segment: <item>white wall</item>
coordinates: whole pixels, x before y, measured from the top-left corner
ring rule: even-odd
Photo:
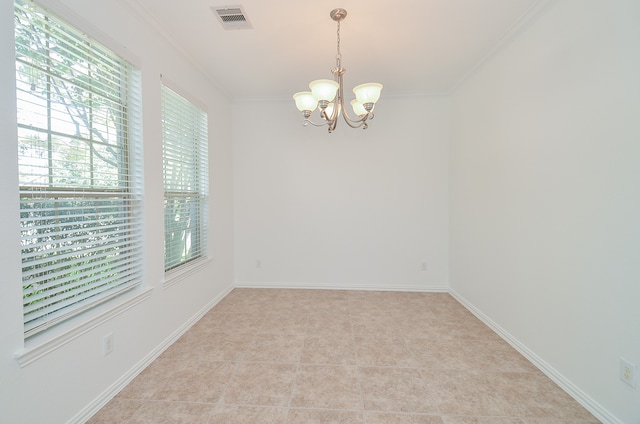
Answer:
[[[128,374],[146,361],[218,297],[224,294],[233,284],[233,234],[230,103],[223,94],[199,73],[179,54],[137,17],[136,12],[116,2],[87,2],[80,0],[48,0],[50,8],[130,60],[142,70],[144,127],[146,285],[153,289],[147,300],[21,368],[12,356],[23,348],[19,245],[17,162],[13,17],[13,2],[3,1],[0,5],[0,132],[4,135],[0,148],[0,192],[3,199],[0,252],[2,276],[0,283],[0,423],[58,423],[86,418]],[[163,222],[160,101],[160,73],[190,95],[209,112],[210,150],[211,237],[209,254],[215,259],[176,284],[163,290]],[[103,358],[101,348],[102,336],[113,331],[115,348],[112,354]]]
[[[633,0],[559,0],[551,2],[539,16],[457,89],[452,100],[451,193],[451,284],[453,291],[534,356],[608,422],[640,423],[640,390],[627,387],[618,378],[620,356],[640,365],[640,2]]]
[[[429,290],[445,289],[448,284],[448,157],[449,101],[447,97],[416,97],[396,98],[385,96],[383,90],[383,96],[376,108],[376,116],[367,130],[349,128],[343,121],[331,135],[323,128],[301,126],[302,118],[291,99],[260,101],[236,101],[233,106],[236,281],[238,285]],[[422,262],[427,262],[427,271],[422,270]]]

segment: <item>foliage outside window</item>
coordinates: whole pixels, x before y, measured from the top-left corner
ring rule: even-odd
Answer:
[[[207,114],[189,101],[163,85],[162,90],[163,166],[165,234],[164,244],[165,270],[169,271],[198,258],[206,256],[208,164],[207,157],[208,132],[207,125]]]
[[[138,142],[134,137],[139,119],[139,80],[131,65],[103,46],[31,2],[15,0],[16,79],[19,157],[20,211],[24,329],[27,337],[135,287],[142,282],[142,255],[141,194]]]

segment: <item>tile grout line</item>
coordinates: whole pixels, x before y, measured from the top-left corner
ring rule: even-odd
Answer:
[[[473,418],[484,417],[482,422],[488,422],[492,419],[503,419],[513,424],[517,423],[524,424],[529,419],[536,422],[544,422],[541,415],[536,418],[531,412],[527,416],[526,408],[536,407],[539,403],[524,402],[515,409],[494,408],[484,409],[486,415],[472,415],[461,413],[471,410],[467,408],[459,409],[445,408],[450,412],[445,412],[441,409],[441,405],[444,400],[439,398],[436,393],[429,390],[424,394],[428,396],[428,401],[432,404],[436,412],[430,413],[419,412],[417,408],[402,412],[395,409],[386,410],[389,405],[395,407],[400,406],[393,403],[389,404],[388,401],[394,402],[399,399],[395,391],[383,404],[376,400],[372,405],[375,409],[368,410],[365,408],[367,395],[364,390],[363,369],[392,370],[416,370],[421,384],[430,387],[424,373],[434,371],[433,377],[439,374],[444,377],[449,372],[482,374],[484,379],[497,373],[510,374],[521,374],[515,388],[519,388],[523,378],[529,379],[523,375],[538,375],[536,371],[525,371],[513,368],[520,365],[509,358],[506,364],[499,363],[495,369],[493,363],[487,363],[481,356],[481,366],[477,366],[477,361],[465,362],[473,365],[473,368],[431,367],[425,364],[424,360],[413,351],[412,344],[416,334],[411,325],[419,325],[419,320],[412,317],[413,321],[409,322],[409,327],[400,322],[395,322],[395,327],[398,332],[394,335],[390,332],[375,333],[376,326],[381,323],[386,331],[390,329],[383,320],[377,319],[368,324],[366,321],[362,321],[360,330],[365,330],[363,334],[357,336],[355,321],[356,317],[367,319],[369,313],[379,307],[379,302],[384,302],[385,294],[368,296],[367,291],[362,294],[349,292],[344,297],[347,307],[348,327],[350,335],[349,339],[355,360],[354,364],[322,362],[303,362],[303,357],[305,350],[305,342],[311,337],[316,337],[320,339],[330,339],[331,332],[325,333],[309,333],[311,317],[319,318],[325,316],[335,315],[330,312],[334,309],[341,309],[342,298],[338,296],[327,298],[323,296],[310,296],[308,292],[303,293],[289,292],[279,300],[280,295],[265,300],[256,295],[248,297],[244,301],[241,296],[234,296],[235,301],[241,303],[243,307],[235,306],[229,301],[222,312],[213,312],[227,318],[231,315],[239,315],[250,316],[249,321],[257,323],[250,333],[243,331],[247,329],[246,322],[231,320],[222,320],[226,322],[241,324],[235,329],[229,327],[218,333],[204,333],[208,338],[213,334],[237,336],[246,334],[250,340],[248,344],[234,345],[229,346],[225,349],[235,350],[240,346],[240,353],[233,359],[229,360],[224,358],[229,356],[228,350],[215,350],[221,353],[221,360],[211,362],[207,355],[206,343],[199,352],[200,356],[195,365],[198,369],[202,364],[217,363],[226,363],[229,367],[233,367],[227,381],[222,384],[223,388],[215,402],[205,402],[142,398],[126,398],[118,397],[118,401],[137,404],[137,410],[141,413],[140,409],[145,405],[161,404],[166,405],[183,405],[188,404],[209,406],[215,409],[224,406],[240,408],[249,407],[274,410],[281,409],[288,422],[291,410],[314,411],[325,411],[345,413],[355,413],[360,414],[362,422],[366,421],[367,414],[387,414],[401,416],[426,416],[439,417],[442,423],[449,422],[448,417],[466,417]],[[294,400],[297,392],[296,388],[301,381],[303,367],[321,367],[329,369],[354,369],[358,385],[360,409],[350,409],[314,407],[294,407]],[[238,396],[237,403],[224,403],[230,389],[242,373],[243,367],[253,363],[253,369],[260,370],[260,364],[285,365],[290,366],[288,372],[294,371],[293,378],[283,376],[282,381],[291,378],[286,405],[265,405],[259,404],[263,398],[250,398],[243,395]],[[385,363],[389,361],[378,361],[379,355],[367,356],[369,351],[365,351],[365,357],[361,356],[358,341],[359,337],[363,339],[385,339],[390,340],[399,339],[400,343],[399,348],[403,347],[411,361],[411,365],[378,365],[378,363]],[[299,348],[294,360],[278,362],[278,357],[272,353],[267,356],[262,356],[267,359],[252,361],[250,352],[260,348],[257,342],[261,335],[272,335],[278,338],[296,337],[300,339],[300,345],[296,344]],[[434,336],[434,332],[430,331],[431,337],[417,337],[428,342],[423,346],[428,346],[431,341],[444,341],[445,347],[448,342],[452,345],[461,344],[469,344],[478,345],[461,353],[460,360],[468,361],[468,355],[476,355],[478,349],[482,350],[482,346],[491,345],[493,340],[475,339],[468,329],[459,328],[468,323],[462,316],[453,326],[447,325],[441,328],[455,331],[458,338],[449,339],[444,335]],[[265,307],[261,302],[273,303],[277,308],[278,313],[271,314],[272,317],[281,316],[286,320],[287,302],[294,302],[296,307],[300,306],[300,310],[305,309],[303,330],[290,332],[291,328],[296,328],[296,324],[283,322],[269,329],[270,324],[265,326],[266,334],[260,331],[260,322],[264,322],[269,313],[269,308]],[[398,313],[415,313],[417,317],[419,309],[428,308],[428,303],[414,302],[406,303],[403,297],[392,297],[390,297],[393,308],[398,308]],[[557,412],[563,409],[549,409],[554,414],[548,417],[550,421],[561,423],[561,414]],[[456,399],[459,404],[462,395],[477,393],[477,389],[469,391],[465,389],[456,393],[452,400]],[[175,361],[188,361],[183,352],[184,346],[175,352]],[[576,414],[574,423],[593,423],[585,414],[584,418]],[[394,348],[383,347],[381,351],[385,355],[389,353],[396,355],[398,350]],[[447,316],[457,316],[453,305],[442,305],[451,311],[446,312]],[[499,381],[503,386],[501,390],[512,390],[513,383],[509,383],[508,387],[504,388],[505,381],[503,376]],[[362,311],[353,311],[359,306],[366,305],[366,297],[371,299],[368,306]],[[266,345],[267,349],[271,348],[271,352],[277,352],[278,344]],[[485,356],[497,353],[491,349],[479,353]],[[284,394],[286,385],[279,385],[278,392]],[[447,381],[439,377],[434,380],[434,384]],[[392,363],[397,364],[405,362],[397,357]],[[335,324],[335,322],[325,321],[327,328]],[[322,360],[322,356],[314,356],[309,359]],[[171,365],[171,360],[163,365],[163,369]],[[447,322],[446,317],[440,316],[440,322]],[[507,395],[504,396],[500,402],[508,402]],[[373,349],[376,345],[372,343],[365,346]],[[353,396],[354,406],[358,403],[357,397]],[[130,394],[142,393],[138,388]],[[502,412],[507,414],[488,414],[491,412]],[[287,350],[289,345],[285,343],[281,345]],[[445,363],[454,365],[459,362],[454,361]],[[558,404],[550,408],[564,408]],[[285,368],[275,366],[276,370],[284,370]],[[260,399],[256,405],[249,402]],[[312,309],[313,303],[317,304],[317,309]],[[197,336],[195,343],[202,343]],[[314,402],[304,404],[315,405],[320,403]],[[294,355],[288,355],[285,357],[294,359]],[[170,381],[172,377],[165,377],[165,381]],[[168,375],[167,371],[163,371],[162,375]],[[380,376],[388,372],[380,371]],[[250,379],[251,372],[245,376]],[[330,391],[335,386],[328,386]],[[576,409],[568,409],[575,413]],[[410,307],[411,311],[403,310]],[[235,312],[225,312],[229,309]],[[140,388],[144,389],[144,379],[143,384]],[[323,299],[327,299],[323,306]],[[429,325],[431,321],[423,323]],[[367,362],[374,362],[368,366]],[[440,310],[439,306],[433,307]],[[445,309],[439,313],[445,313]],[[404,353],[400,356],[404,359]],[[276,398],[268,398],[269,401]],[[423,406],[417,404],[411,406]],[[352,393],[356,392],[353,387]],[[300,298],[295,296],[301,294]],[[393,316],[397,318],[401,315]],[[533,395],[537,395],[537,390]],[[325,402],[321,404],[330,404]],[[278,376],[282,375],[278,372]]]

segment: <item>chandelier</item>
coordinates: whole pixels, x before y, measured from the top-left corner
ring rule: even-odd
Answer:
[[[373,109],[380,96],[382,84],[376,83],[367,83],[356,86],[353,90],[355,97],[350,103],[357,118],[350,117],[344,105],[344,97],[343,76],[346,71],[341,65],[340,36],[340,22],[347,16],[347,11],[339,7],[330,12],[330,17],[337,22],[337,45],[336,66],[332,71],[334,80],[324,79],[314,80],[309,84],[310,92],[299,92],[293,95],[297,107],[304,115],[303,125],[327,126],[330,134],[336,127],[339,116],[342,115],[345,121],[350,127],[367,129],[368,125],[367,121],[374,118]],[[319,107],[320,116],[324,121],[318,124],[310,120],[311,114]]]

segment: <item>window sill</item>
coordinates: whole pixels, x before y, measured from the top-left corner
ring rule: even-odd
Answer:
[[[170,271],[165,273],[165,276],[163,286],[165,289],[173,285],[178,283],[192,274],[196,272],[213,263],[214,259],[211,257],[207,257],[191,261],[183,266]]]
[[[151,296],[152,288],[147,287],[128,296],[125,301],[118,304],[98,313],[87,320],[81,315],[77,317],[84,320],[81,324],[77,325],[70,324],[68,328],[60,329],[60,333],[52,337],[43,332],[42,337],[35,336],[31,339],[25,342],[25,348],[15,353],[14,356],[20,367],[24,367],[77,338],[107,321],[146,300]],[[51,337],[47,339],[44,337]]]

